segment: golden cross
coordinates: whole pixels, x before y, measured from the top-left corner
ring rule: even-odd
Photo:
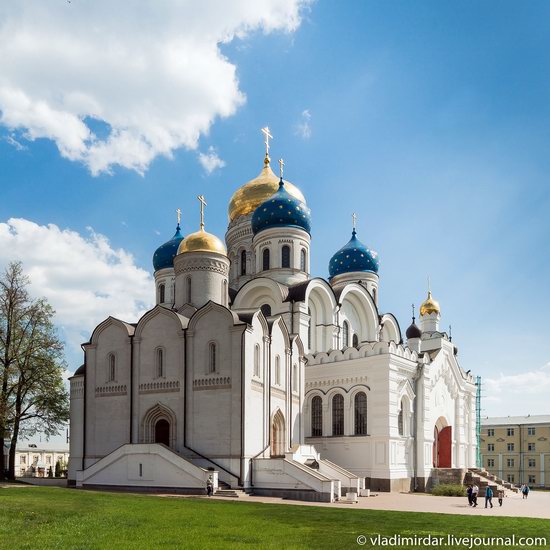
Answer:
[[[264,141],[266,148],[266,157],[270,156],[269,155],[269,138],[273,139],[273,137],[270,133],[269,127],[267,126],[261,129],[261,130],[265,137],[265,141]]]
[[[356,226],[357,216],[355,212],[353,213],[352,214],[352,222],[354,232],[356,230]]]
[[[204,228],[204,208],[207,204],[203,195],[200,195],[196,197],[199,200],[200,204],[200,229],[203,230]]]
[[[282,158],[280,160],[279,158],[280,174],[280,178],[282,181],[283,177],[283,171],[285,163],[284,162]]]
[[[179,227],[181,220],[181,209],[179,208],[176,209],[177,217],[177,223]]]
[[[428,293],[431,294],[431,286],[430,281],[430,277],[428,274]]]

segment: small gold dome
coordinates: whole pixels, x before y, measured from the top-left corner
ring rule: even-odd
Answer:
[[[420,316],[429,315],[435,313],[440,314],[440,306],[438,302],[432,298],[431,291],[428,291],[428,296],[426,300],[422,304],[420,308]]]
[[[198,231],[189,235],[182,240],[178,248],[178,255],[187,252],[213,252],[226,255],[226,248],[222,241],[216,236],[201,229]]]
[[[233,195],[229,203],[228,212],[230,221],[234,220],[238,217],[246,215],[252,212],[261,204],[278,191],[280,179],[273,172],[270,167],[268,157],[264,162],[264,167],[259,175],[239,188]],[[293,184],[285,180],[285,187],[286,191],[299,200],[305,203],[305,198],[300,190]]]

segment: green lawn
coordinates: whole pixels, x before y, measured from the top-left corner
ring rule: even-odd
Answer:
[[[269,504],[184,498],[163,498],[152,496],[107,493],[42,487],[0,488],[0,549],[27,548],[31,549],[56,548],[63,549],[130,548],[134,549],[169,548],[247,548],[251,549],[262,548],[360,548],[355,541],[360,534],[444,535],[450,533],[456,535],[502,536],[514,534],[524,536],[546,536],[550,542],[550,521],[538,519],[479,517],[422,513],[395,512]],[[373,548],[368,542],[365,548]]]

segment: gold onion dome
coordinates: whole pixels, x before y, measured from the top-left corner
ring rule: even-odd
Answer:
[[[279,187],[280,178],[276,176],[269,166],[269,157],[266,156],[263,169],[259,175],[239,188],[233,195],[229,203],[228,212],[230,221],[234,221],[237,218],[252,213],[261,204],[271,197],[278,191]],[[291,195],[303,203],[307,202],[301,191],[293,184],[285,180],[285,190]]]
[[[178,248],[178,255],[189,252],[211,252],[218,253],[223,255],[227,254],[225,246],[219,238],[212,234],[205,231],[201,228],[200,230],[187,236],[184,240],[182,240]]]
[[[440,306],[438,302],[432,298],[431,291],[428,291],[428,296],[426,300],[422,304],[420,308],[420,316],[429,315],[435,313],[440,314]]]

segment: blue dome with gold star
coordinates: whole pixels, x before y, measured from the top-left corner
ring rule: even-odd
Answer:
[[[178,223],[174,236],[168,241],[160,246],[155,252],[153,258],[153,262],[154,270],[157,271],[166,268],[173,268],[173,260],[177,253],[179,245],[183,238],[180,231],[180,227]]]
[[[329,263],[329,274],[331,278],[344,273],[359,272],[371,272],[377,274],[379,269],[379,264],[378,253],[370,249],[366,246],[357,238],[355,229],[354,228],[350,241],[334,254]]]
[[[293,227],[305,230],[309,234],[311,230],[311,214],[310,210],[304,202],[292,195],[287,191],[283,180],[281,179],[279,183],[279,188],[276,193],[257,207],[254,212],[252,218],[252,230],[255,235],[261,231],[273,227]]]

